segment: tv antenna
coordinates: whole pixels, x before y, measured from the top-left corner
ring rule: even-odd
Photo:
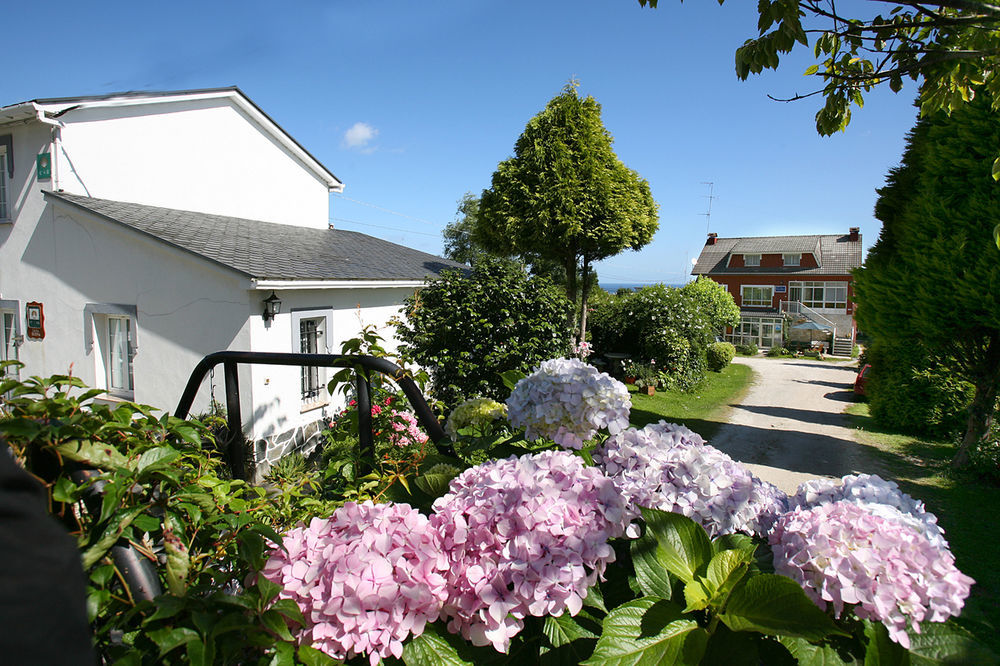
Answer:
[[[706,216],[706,235],[710,230],[710,220],[713,200],[719,197],[714,197],[714,182],[704,181],[700,184],[705,184],[709,185],[710,191],[709,195],[703,195],[704,198],[708,198],[708,208],[706,213],[700,214]]]

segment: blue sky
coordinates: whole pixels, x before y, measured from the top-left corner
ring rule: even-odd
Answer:
[[[343,196],[332,196],[332,223],[434,253],[442,251],[440,230],[455,217],[456,201],[466,192],[487,188],[497,163],[510,156],[523,126],[574,76],[600,103],[619,158],[649,181],[660,208],[660,230],[642,252],[626,252],[597,266],[603,282],[683,282],[705,240],[709,185],[715,183],[710,229],[721,236],[835,233],[860,225],[868,248],[881,228],[872,215],[876,189],[901,156],[904,136],[916,118],[912,83],[897,96],[886,91],[871,94],[845,133],[824,139],[815,133],[813,117],[821,102],[818,98],[787,104],[767,99],[813,90],[803,71],[811,62],[806,51],[787,59],[779,69],[741,82],[734,76],[733,55],[737,46],[756,33],[756,2],[732,0],[721,7],[713,0],[660,0],[659,10],[641,9],[635,0],[366,2],[271,2],[71,3],[59,0],[47,3],[16,3],[5,9],[5,71],[0,106],[39,97],[97,94],[134,89],[165,90],[237,85],[347,184]],[[840,5],[865,7],[863,0],[843,0]]]

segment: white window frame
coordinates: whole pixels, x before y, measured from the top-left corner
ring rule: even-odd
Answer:
[[[302,352],[302,342],[301,338],[303,321],[316,321],[319,325],[322,339],[317,341],[317,354],[330,353],[333,329],[332,324],[332,308],[293,310],[291,314],[292,321],[291,330],[292,337],[291,344],[291,350],[296,353]],[[306,411],[327,405],[330,401],[330,397],[326,387],[329,381],[329,375],[328,368],[322,367],[310,368],[302,366],[299,377],[301,411]],[[307,376],[312,376],[318,385],[318,393],[309,396],[302,390]]]
[[[744,259],[744,267],[759,267],[761,264],[761,260],[762,256],[760,253],[756,253],[748,254],[744,253],[743,257]]]
[[[0,222],[7,222],[11,220],[10,208],[9,183],[7,168],[7,154],[6,147],[0,147]]]
[[[797,267],[801,265],[801,253],[783,253],[783,265],[791,267]]]
[[[98,303],[89,303],[84,307],[85,329],[85,346],[89,352],[94,350],[95,376],[95,386],[104,390],[112,397],[124,400],[135,400],[135,359],[138,352],[138,326],[137,307],[133,305]],[[123,375],[127,377],[125,385],[113,388],[112,367],[112,353],[109,324],[113,320],[127,320],[126,351],[128,358]]]
[[[20,318],[20,301],[0,298],[0,361],[14,361],[19,360],[19,347],[23,341]],[[0,377],[8,377],[19,378],[19,369],[14,366],[0,372]]]
[[[774,285],[741,285],[740,293],[741,297],[740,307],[773,307],[774,291]],[[746,294],[746,289],[761,289],[768,290],[770,293],[766,303],[762,300],[754,300],[749,303]]]
[[[789,300],[801,302],[805,306],[819,313],[838,314],[846,314],[849,301],[848,294],[849,290],[847,281],[798,281],[789,283]],[[843,300],[839,299],[834,293],[843,289]],[[811,292],[807,299],[804,294],[807,288]],[[821,298],[816,298],[816,290],[820,290]],[[798,290],[796,294],[793,290]]]

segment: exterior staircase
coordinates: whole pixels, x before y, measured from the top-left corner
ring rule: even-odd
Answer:
[[[851,357],[854,344],[852,338],[848,337],[840,337],[834,336],[831,354],[835,356]]]

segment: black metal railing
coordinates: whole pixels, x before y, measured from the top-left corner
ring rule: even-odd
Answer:
[[[447,436],[428,405],[420,389],[406,371],[390,361],[372,356],[231,351],[219,351],[204,357],[193,370],[175,411],[177,418],[187,418],[196,394],[207,374],[219,364],[223,365],[225,384],[228,436],[224,445],[225,457],[234,478],[247,480],[239,385],[237,370],[239,364],[353,368],[359,423],[359,446],[363,459],[372,459],[374,455],[374,439],[371,414],[371,372],[379,373],[392,379],[404,393],[424,431],[444,452],[451,453],[451,447],[445,443]]]

